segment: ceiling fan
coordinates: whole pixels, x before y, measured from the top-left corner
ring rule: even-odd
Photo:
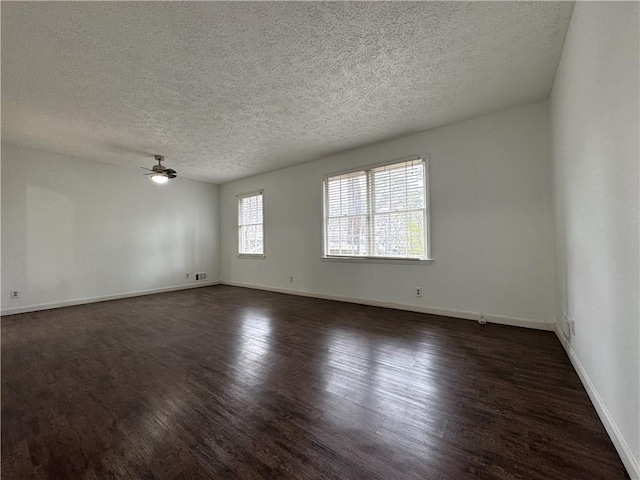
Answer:
[[[143,167],[140,167],[151,172],[143,175],[150,175],[151,180],[159,184],[163,184],[167,183],[169,179],[176,178],[178,173],[175,170],[164,167],[161,162],[164,161],[164,156],[160,155],[154,155],[155,160],[159,163],[150,169]]]

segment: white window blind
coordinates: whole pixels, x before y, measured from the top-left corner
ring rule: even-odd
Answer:
[[[325,178],[324,184],[325,206],[325,256],[371,257],[386,258],[428,259],[426,235],[427,213],[425,163],[422,158]]]
[[[263,194],[260,192],[239,198],[238,209],[238,222],[239,254],[248,255],[264,255],[263,209]]]

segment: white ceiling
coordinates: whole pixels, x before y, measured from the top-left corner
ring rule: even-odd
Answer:
[[[154,152],[166,155],[166,164],[185,177],[218,183],[314,159],[353,147],[407,134],[548,96],[572,10],[572,2],[412,2],[318,3],[244,2],[232,3],[112,2],[2,2],[2,140],[130,167],[151,166]]]

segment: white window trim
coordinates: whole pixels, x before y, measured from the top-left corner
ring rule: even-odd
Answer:
[[[391,264],[431,265],[434,261],[432,254],[431,246],[430,209],[430,160],[428,155],[416,156],[406,157],[394,160],[327,174],[323,175],[322,188],[322,245],[321,260],[331,262],[368,263]],[[425,207],[424,212],[425,258],[401,257],[359,256],[333,255],[326,255],[327,234],[326,223],[326,196],[325,183],[328,178],[356,172],[372,170],[372,169],[415,160],[422,160],[424,164],[425,173],[424,190]],[[367,185],[367,194],[370,195],[369,187]]]
[[[236,208],[239,208],[239,201],[244,198],[260,195],[262,196],[262,210],[263,242],[263,254],[257,254],[239,253],[239,229],[240,225],[237,226],[236,231],[236,239],[237,257],[243,259],[266,259],[266,246],[265,223],[265,205],[264,190],[262,189],[257,191],[253,191],[236,195]],[[237,210],[236,219],[240,216]]]

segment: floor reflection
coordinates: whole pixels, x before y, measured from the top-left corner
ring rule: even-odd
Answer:
[[[247,309],[243,312],[239,325],[237,347],[234,362],[234,375],[236,384],[246,386],[255,386],[260,384],[265,380],[264,369],[269,367],[265,361],[272,348],[272,321],[269,315],[260,309]]]
[[[338,401],[330,403],[325,402],[325,420],[342,429],[351,430],[386,443],[398,445],[397,436],[408,430],[414,433],[411,448],[416,449],[423,455],[428,455],[434,443],[434,438],[442,437],[443,423],[435,420],[433,406],[438,394],[438,387],[429,373],[431,354],[420,342],[381,336],[363,335],[361,331],[346,329],[334,329],[328,339],[327,355],[324,367],[325,376],[324,390],[339,397]]]

